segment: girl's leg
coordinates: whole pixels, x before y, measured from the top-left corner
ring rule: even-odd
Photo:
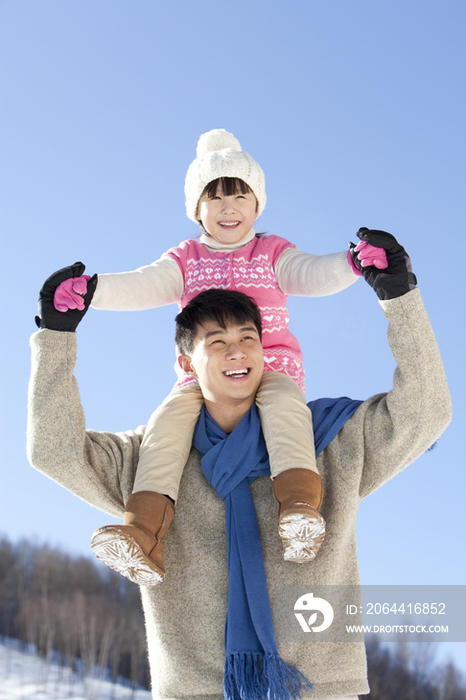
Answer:
[[[174,389],[158,408],[154,412],[148,422],[144,438],[141,445],[137,470],[133,487],[133,494],[144,491],[151,491],[161,493],[176,501],[183,469],[187,461],[192,445],[193,434],[203,403],[203,397],[198,384],[190,384],[183,387]]]
[[[319,512],[323,494],[322,482],[317,470],[316,463],[311,410],[307,407],[304,395],[295,382],[289,376],[276,372],[265,372],[256,399],[263,431],[269,454],[272,480],[274,478],[274,495],[279,505],[279,533],[283,543],[284,557],[288,561],[305,562],[314,559],[325,537],[325,522]]]
[[[104,526],[94,532],[90,547],[101,561],[136,583],[143,585],[154,585],[162,581],[165,573],[163,564],[164,538],[174,515],[174,508],[183,469],[188,459],[194,430],[203,402],[201,391],[197,384],[175,389],[151,416],[141,445],[140,456],[132,495],[127,500],[123,525]]]
[[[277,372],[265,372],[256,396],[256,404],[259,410],[262,427],[269,454],[272,479],[282,472],[291,468],[302,468],[317,472],[311,410],[307,407],[304,394],[295,382],[287,375]]]

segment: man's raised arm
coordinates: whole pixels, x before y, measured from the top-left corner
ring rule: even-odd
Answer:
[[[366,281],[375,289],[386,317],[389,322],[388,331],[389,344],[397,364],[394,375],[394,383],[391,392],[374,396],[363,403],[341,431],[339,439],[341,452],[350,452],[361,467],[359,492],[363,498],[413,461],[429,448],[443,432],[451,420],[451,401],[442,361],[437,343],[412,272],[409,257],[393,236],[384,232],[361,229],[357,236],[371,244],[386,248],[389,267],[384,271],[373,267],[361,269]]]
[[[69,317],[70,311],[61,314],[52,307],[54,290],[66,276],[78,276],[74,265],[52,275],[41,290],[37,323],[41,330],[32,336],[32,369],[29,390],[28,417],[28,457],[31,465],[95,507],[120,517],[124,511],[124,504],[131,492],[144,430],[115,434],[103,432],[87,431],[76,380],[73,375],[76,360],[77,346],[75,329],[87,309],[88,304],[82,312],[76,312]],[[63,323],[72,325],[63,330]]]

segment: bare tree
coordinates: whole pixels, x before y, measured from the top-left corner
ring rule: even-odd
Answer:
[[[464,679],[452,663],[441,665],[436,664],[435,658],[437,650],[437,645],[430,643],[390,643],[382,644],[377,640],[372,640],[366,644],[368,659],[368,671],[370,690],[370,694],[366,697],[370,700],[466,700],[466,687]]]

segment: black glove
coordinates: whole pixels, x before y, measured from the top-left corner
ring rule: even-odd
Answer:
[[[74,332],[87,311],[93,297],[97,283],[97,275],[94,275],[87,283],[87,292],[83,298],[85,306],[84,310],[69,309],[65,312],[61,312],[56,309],[54,305],[54,297],[55,291],[61,283],[70,278],[79,277],[84,273],[85,265],[77,261],[74,265],[66,267],[52,274],[45,282],[40,291],[38,309],[38,314],[35,318],[36,325],[40,328],[66,332]]]
[[[374,289],[380,300],[386,300],[396,298],[415,288],[417,281],[412,271],[410,259],[405,250],[397,241],[394,236],[386,232],[363,227],[356,233],[360,239],[376,247],[385,249],[389,268],[379,269],[374,266],[362,267],[355,251],[355,244],[350,242],[350,251],[354,264],[358,267],[367,283]]]

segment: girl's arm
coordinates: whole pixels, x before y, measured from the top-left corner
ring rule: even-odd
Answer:
[[[275,266],[276,277],[280,288],[284,293],[299,296],[322,296],[334,294],[343,290],[355,282],[359,278],[353,271],[347,259],[347,252],[324,255],[320,256],[302,252],[295,248],[288,248],[280,257]]]
[[[97,309],[119,311],[131,311],[148,309],[178,302],[183,292],[184,284],[183,277],[178,265],[172,258],[165,256],[151,264],[130,272],[99,274],[97,287],[92,300],[91,306]]]

